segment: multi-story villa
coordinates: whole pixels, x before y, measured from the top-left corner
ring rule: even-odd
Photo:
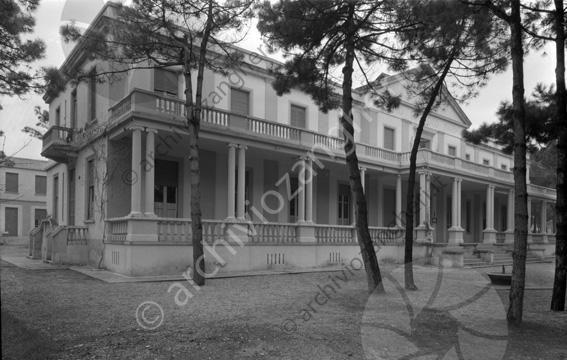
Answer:
[[[47,175],[46,168],[49,162],[40,160],[13,157],[9,159],[12,166],[7,167],[5,166],[0,167],[0,235],[7,237],[26,237],[31,229],[35,228],[39,224],[41,220],[47,217],[46,201],[47,195]]]
[[[204,81],[204,106],[200,134],[201,200],[204,236],[208,246],[205,259],[209,273],[321,267],[352,261],[359,253],[353,222],[354,206],[348,180],[338,111],[321,112],[309,96],[297,90],[277,97],[269,71],[276,62],[263,55],[243,50],[246,65],[225,77],[207,70]],[[136,70],[111,83],[87,82],[74,86],[69,83],[64,91],[44,98],[49,105],[51,128],[44,137],[42,155],[59,163],[48,170],[48,210],[59,224],[58,236],[70,244],[80,238],[88,249],[90,263],[101,263],[109,270],[127,275],[180,274],[192,265],[190,213],[190,176],[187,133],[184,114],[184,80],[179,68]],[[416,240],[431,238],[437,250],[449,245],[504,244],[513,242],[513,159],[494,147],[469,145],[460,134],[472,124],[457,103],[451,102],[435,110],[427,120],[418,155]],[[377,108],[363,86],[354,91],[355,138],[369,211],[369,221],[380,259],[391,258],[399,261],[403,255],[403,226],[410,150],[418,120],[414,115],[414,99],[405,95],[399,108],[390,112]],[[546,245],[554,241],[552,210],[556,190],[529,185],[532,219],[530,242]],[[62,65],[63,70],[78,66],[89,72],[98,65],[85,60],[79,44]],[[381,76],[380,86],[398,94],[405,94],[403,75]],[[112,14],[113,6],[109,1],[93,23]],[[428,246],[415,241],[415,257],[424,257]],[[426,222],[434,229],[430,234],[423,230]]]

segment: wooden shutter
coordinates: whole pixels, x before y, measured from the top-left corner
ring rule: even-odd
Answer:
[[[6,173],[6,186],[5,188],[6,192],[14,193],[18,193],[19,187],[19,178],[17,173]]]
[[[395,137],[395,130],[390,128],[384,128],[384,148],[390,150],[395,150],[394,135]]]
[[[162,69],[154,69],[154,91],[159,92],[164,92],[169,95],[177,96],[178,90],[177,74],[175,72],[169,71]]]
[[[40,194],[44,195],[46,194],[47,186],[47,180],[46,176],[42,176],[36,175],[35,178],[35,194]]]
[[[302,128],[306,128],[306,121],[305,117],[306,113],[306,109],[295,105],[291,105],[291,116],[290,125],[293,127]]]
[[[244,91],[232,88],[231,91],[231,101],[230,108],[231,112],[236,114],[245,116],[249,115],[249,92]]]

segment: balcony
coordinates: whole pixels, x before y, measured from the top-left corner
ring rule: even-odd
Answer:
[[[310,130],[302,129],[271,121],[250,117],[239,116],[223,110],[211,108],[203,108],[201,115],[201,129],[205,131],[223,134],[227,134],[227,129],[232,131],[233,135],[281,146],[286,146],[324,153],[338,157],[344,157],[344,142],[342,138],[321,134]],[[111,122],[117,125],[133,116],[182,124],[185,120],[185,109],[183,100],[160,95],[146,90],[134,89],[130,94],[110,109]],[[481,178],[488,178],[512,185],[514,180],[513,173],[490,166],[435,152],[428,149],[420,149],[417,158],[417,166],[428,166],[441,170],[447,170],[453,173],[466,174]],[[365,144],[357,143],[357,153],[361,161],[383,165],[393,169],[408,169],[410,153],[401,153]],[[539,189],[529,186],[529,194],[551,196],[555,196],[554,189]]]
[[[44,134],[42,139],[43,143],[41,155],[59,163],[66,163],[71,159],[77,157],[77,149],[78,147],[77,134],[74,129],[58,126],[53,126]]]

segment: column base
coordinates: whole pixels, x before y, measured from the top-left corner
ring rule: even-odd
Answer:
[[[140,212],[133,212],[135,211],[131,212],[128,216],[129,217],[138,218],[142,217],[142,213]]]
[[[464,229],[457,227],[451,227],[448,231],[448,242],[450,245],[453,244],[457,244],[464,243]]]
[[[428,227],[424,225],[420,225],[415,229],[416,231],[416,237],[415,242],[422,243],[432,243],[434,242],[433,235],[434,228],[430,226]]]
[[[152,212],[150,213],[146,212],[145,214],[144,212],[144,217],[151,218],[157,218],[157,215],[156,214]]]
[[[496,237],[497,233],[495,229],[485,229],[483,232],[483,243],[488,244],[492,244],[496,243]]]

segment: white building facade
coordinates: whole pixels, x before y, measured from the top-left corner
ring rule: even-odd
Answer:
[[[354,203],[349,186],[338,110],[322,113],[308,95],[296,90],[277,97],[269,70],[277,63],[262,54],[243,50],[246,65],[225,77],[206,70],[203,91],[204,98],[199,143],[203,232],[207,246],[205,260],[209,273],[325,267],[352,261],[359,253],[354,226]],[[45,135],[42,154],[58,163],[49,169],[47,208],[63,229],[62,236],[81,237],[88,249],[90,263],[102,263],[109,270],[131,276],[179,274],[192,265],[189,148],[184,114],[184,81],[179,69],[133,70],[114,83],[82,83],[45,99],[49,103],[51,128]],[[496,148],[467,144],[460,133],[472,124],[457,103],[450,102],[431,113],[424,129],[417,161],[415,257],[426,255],[424,223],[434,227],[431,237],[437,249],[464,244],[510,244],[513,240],[513,159]],[[414,117],[415,102],[405,92],[403,75],[381,76],[381,87],[404,96],[400,107],[390,112],[375,107],[364,87],[354,90],[354,118],[356,147],[368,206],[370,230],[380,259],[402,259],[409,156],[419,118]],[[551,244],[554,240],[553,211],[556,190],[529,185],[532,243]],[[82,61],[80,48],[73,51],[62,67],[82,66],[87,72],[98,65]],[[97,19],[113,12],[108,3]]]

